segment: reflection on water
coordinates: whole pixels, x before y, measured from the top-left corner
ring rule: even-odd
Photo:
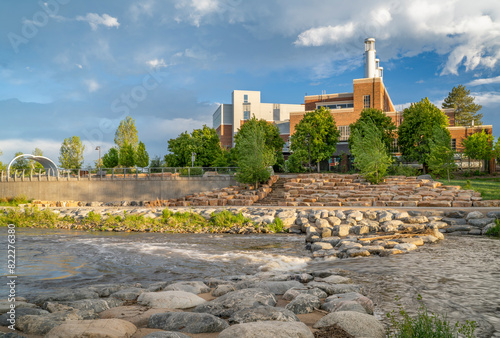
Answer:
[[[340,268],[357,283],[362,284],[370,297],[376,304],[376,315],[384,321],[386,313],[396,308],[394,298],[399,296],[403,305],[411,312],[418,308],[417,295],[422,295],[425,305],[432,311],[447,314],[451,321],[476,320],[481,327],[477,331],[479,337],[500,337],[500,268],[500,241],[481,237],[450,237],[438,244],[421,247],[418,251],[403,255],[335,260],[324,262],[310,259],[310,254],[304,248],[304,237],[292,235],[236,235],[117,233],[94,233],[29,229],[18,229],[16,247],[19,296],[32,294],[42,290],[69,287],[73,288],[99,283],[129,283],[140,282],[144,284],[158,281],[185,280],[241,274],[251,274],[258,271],[273,270],[307,271],[329,268]],[[0,265],[0,274],[6,275],[5,265]],[[6,294],[6,286],[0,285],[0,294]],[[6,228],[0,230],[5,243]]]

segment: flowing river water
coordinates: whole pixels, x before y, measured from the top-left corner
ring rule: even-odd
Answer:
[[[386,313],[397,309],[395,297],[400,296],[399,301],[411,314],[418,308],[417,296],[421,295],[425,306],[432,312],[446,313],[450,322],[470,320],[476,321],[480,327],[476,330],[477,337],[500,337],[500,240],[481,237],[467,237],[449,236],[438,244],[424,246],[408,254],[385,257],[368,257],[325,261],[312,259],[304,247],[304,237],[296,235],[231,235],[132,233],[96,233],[35,229],[17,229],[16,255],[18,280],[17,295],[22,296],[59,288],[74,288],[105,283],[132,283],[139,282],[144,285],[159,281],[182,280],[200,280],[205,278],[255,273],[259,271],[281,270],[286,271],[310,271],[336,268],[362,286],[376,305],[376,316],[387,324]],[[7,228],[0,228],[2,248],[6,248]],[[7,287],[3,282],[0,286],[0,299],[7,297]],[[0,274],[7,276],[6,263],[1,263]]]

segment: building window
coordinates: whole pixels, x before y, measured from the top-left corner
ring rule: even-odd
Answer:
[[[248,103],[248,96],[246,93],[244,96],[244,103]]]
[[[454,151],[456,151],[456,139],[451,139],[451,149]]]
[[[249,120],[250,118],[250,111],[244,111],[243,114],[243,119],[245,120]]]
[[[346,141],[349,139],[350,135],[350,126],[348,125],[346,126],[339,126],[340,136],[339,142],[340,141]]]
[[[365,95],[363,98],[363,103],[364,101],[363,107],[366,108],[370,108],[371,106],[371,104],[370,95]]]

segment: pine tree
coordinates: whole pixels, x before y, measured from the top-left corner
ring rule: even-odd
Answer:
[[[475,97],[470,95],[470,90],[467,90],[465,86],[459,85],[458,87],[454,87],[442,104],[442,108],[451,108],[455,109],[455,124],[462,126],[470,126],[474,120],[474,125],[482,125],[482,120],[483,114],[478,113],[482,106],[474,103]]]
[[[117,149],[113,147],[109,149],[109,150],[102,158],[103,167],[106,168],[113,168],[119,165],[119,153]]]
[[[457,167],[454,156],[455,152],[451,148],[451,137],[448,130],[437,127],[433,128],[433,136],[430,145],[430,152],[428,158],[429,169],[433,175],[442,177],[446,175],[449,183],[453,173]]]
[[[139,142],[136,155],[136,163],[138,167],[142,167],[143,168],[148,166],[149,164],[149,155],[147,151],[143,142]]]

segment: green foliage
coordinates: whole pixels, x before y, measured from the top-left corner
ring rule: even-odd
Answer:
[[[52,228],[57,224],[58,218],[58,214],[54,213],[49,209],[45,209],[41,210],[36,207],[27,207],[23,212],[18,208],[7,210],[6,212],[0,213],[0,225],[5,226],[9,224],[16,224],[17,227],[48,227]]]
[[[37,171],[41,169],[43,170],[44,168],[42,164],[36,161],[30,160],[29,161],[29,167]],[[37,156],[43,156],[43,151],[39,148],[35,148],[32,153],[32,155]]]
[[[471,180],[470,182],[470,180],[466,180],[466,183],[464,187],[465,190],[472,190]],[[449,183],[449,180],[448,181]]]
[[[494,158],[496,158],[497,161],[500,161],[500,138],[499,136],[496,142],[495,142],[493,150],[493,154]]]
[[[136,162],[136,152],[131,144],[126,143],[120,148],[119,155],[119,164],[123,166],[124,167],[131,167],[135,166]]]
[[[138,142],[138,133],[135,124],[135,120],[131,116],[127,116],[124,120],[121,121],[115,133],[114,141],[120,150],[125,144],[131,145],[134,150],[136,150]]]
[[[384,113],[380,110],[373,108],[369,108],[363,110],[359,119],[354,123],[350,125],[351,135],[348,140],[349,144],[349,148],[351,148],[352,140],[352,135],[358,130],[363,129],[362,124],[365,123],[372,123],[379,128],[378,129],[382,131],[382,141],[388,151],[390,150],[395,136],[396,127],[391,118]]]
[[[453,179],[448,182],[444,180],[437,180],[445,185],[451,185],[460,186],[466,190],[473,190],[481,193],[482,200],[500,200],[500,178],[475,178],[472,181],[463,179]],[[469,181],[469,185],[467,187],[467,181]]]
[[[296,153],[297,159],[304,162],[308,162],[309,144],[311,152],[311,162],[318,162],[318,172],[319,170],[319,162],[330,158],[336,150],[336,145],[340,136],[340,132],[338,131],[334,120],[329,111],[322,107],[312,112],[306,113],[301,121],[295,126],[295,132],[291,137],[291,149],[294,154]]]
[[[93,224],[100,223],[101,221],[101,214],[97,213],[93,212],[95,211],[90,211],[88,215],[85,217],[84,221],[85,223],[89,223]]]
[[[11,166],[11,171],[19,170],[20,171],[24,170],[27,171],[30,169],[29,160],[25,158],[18,158]],[[18,156],[23,155],[23,152],[16,152],[14,156],[14,158]]]
[[[151,172],[155,173],[157,172],[161,172],[161,169],[158,169],[165,166],[165,162],[159,157],[161,156],[156,156],[152,158],[150,164]]]
[[[450,134],[448,131],[438,127],[433,128],[433,137],[430,143],[430,152],[428,160],[429,168],[434,177],[447,177],[448,181],[453,177],[453,173],[457,168],[454,157],[455,153],[451,148],[451,139]]]
[[[405,109],[403,113],[403,121],[399,127],[398,132],[398,144],[403,156],[410,161],[417,161],[423,164],[425,170],[428,164],[428,158],[430,151],[433,134],[436,127],[442,129],[449,134],[446,128],[448,125],[448,120],[447,116],[426,98],[417,103],[413,103],[410,107]]]
[[[65,138],[60,149],[60,153],[59,160],[61,167],[67,169],[80,169],[82,166],[84,161],[83,154],[85,147],[78,136],[73,136],[70,138]]]
[[[279,233],[284,231],[284,224],[282,220],[278,217],[276,217],[273,222],[268,225],[269,230],[274,233]]]
[[[388,169],[388,175],[400,175],[408,177],[414,176],[418,176],[420,174],[420,170],[414,167],[406,165],[404,165],[401,163],[395,164],[393,163]]]
[[[295,152],[294,153],[290,155],[285,163],[285,172],[296,173],[301,173],[306,171],[306,170],[302,164],[299,153]]]
[[[387,171],[393,160],[389,154],[383,139],[383,131],[376,126],[370,118],[366,118],[365,120],[360,122],[351,134],[351,152],[354,157],[354,164],[361,172],[364,178],[373,183],[376,184],[380,183],[386,175]]]
[[[240,129],[236,143],[237,162],[239,169],[236,175],[237,182],[253,184],[257,187],[259,183],[267,181],[271,175],[269,168],[275,161],[275,150],[266,144],[266,137],[265,130],[261,124],[258,123],[254,116],[244,124],[245,128]]]
[[[399,338],[454,338],[463,337],[472,338],[477,325],[475,321],[470,321],[466,320],[465,324],[461,325],[457,322],[453,327],[445,315],[436,314],[429,312],[422,301],[422,297],[418,294],[418,301],[420,305],[418,309],[417,316],[413,319],[406,311],[401,304],[398,304],[399,308],[399,314],[402,319],[398,319],[394,310],[387,314],[392,326],[388,329],[387,336]],[[400,300],[396,297],[396,301]]]
[[[469,136],[461,142],[464,148],[464,155],[473,159],[480,160],[484,160],[488,161],[490,159],[494,156],[493,147],[493,143],[494,139],[491,134],[486,134],[484,130],[480,133],[475,133]]]
[[[236,167],[237,165],[237,160],[236,151],[235,147],[230,149],[222,149],[222,153],[221,156],[217,157],[214,162],[213,165],[215,167]]]
[[[209,221],[211,225],[217,228],[227,228],[225,229],[231,228],[234,226],[243,226],[247,223],[252,223],[251,220],[243,216],[241,212],[235,215],[227,210],[223,210],[219,212],[213,212]]]
[[[498,219],[496,219],[495,222],[495,226],[487,230],[486,235],[496,237],[500,237],[500,220]]]
[[[139,142],[136,155],[136,163],[138,167],[142,167],[143,168],[148,166],[149,164],[149,155],[147,151],[143,142]]]
[[[113,147],[109,149],[109,150],[102,158],[102,160],[104,168],[113,168],[119,165],[119,150],[114,147]]]
[[[193,152],[196,153],[194,166],[211,167],[217,162],[222,160],[220,158],[224,156],[223,151],[220,145],[220,139],[215,129],[207,127],[205,124],[202,129],[195,129],[190,135],[187,131],[181,134],[177,138],[168,140],[168,150],[170,153],[165,156],[165,161],[168,167],[183,167],[192,165],[191,157]]]
[[[470,95],[470,90],[467,90],[465,86],[459,85],[458,87],[454,87],[442,104],[442,108],[451,108],[455,109],[455,124],[463,126],[470,126],[474,120],[474,125],[482,125],[482,120],[483,114],[477,112],[483,107],[474,103],[474,97]]]
[[[20,204],[25,204],[31,202],[31,200],[28,200],[26,196],[24,195],[17,195],[19,196],[11,197],[4,197],[0,198],[0,206],[17,206]]]
[[[203,169],[198,167],[197,168],[193,168],[187,167],[189,168],[182,168],[177,172],[179,172],[181,176],[199,176],[203,175]]]

